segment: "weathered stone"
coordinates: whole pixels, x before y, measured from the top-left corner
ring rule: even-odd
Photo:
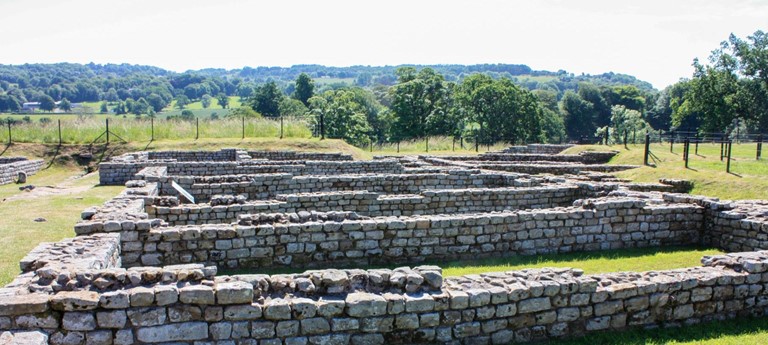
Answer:
[[[368,317],[372,316],[385,315],[387,311],[387,303],[385,299],[379,295],[377,295],[361,292],[349,293],[345,299],[346,307],[346,312],[349,316],[356,317]]]
[[[179,289],[179,299],[182,303],[191,304],[210,305],[215,304],[215,297],[214,290],[210,286],[202,285],[190,285]]]
[[[97,326],[95,318],[93,314],[85,312],[64,312],[62,320],[62,325],[63,329],[71,331],[86,331],[95,330]]]
[[[44,313],[49,310],[49,296],[42,294],[28,294],[26,295],[18,295],[0,296],[0,315],[7,316]]]
[[[139,341],[149,343],[158,343],[176,341],[190,341],[204,339],[208,338],[208,324],[203,322],[190,322],[188,323],[180,323],[151,327],[145,327],[137,329],[136,337]]]
[[[52,309],[62,311],[83,311],[96,309],[99,303],[99,299],[100,297],[98,293],[89,291],[62,291],[51,297],[50,301]]]
[[[218,304],[250,304],[253,300],[253,286],[250,284],[245,282],[235,281],[236,282],[218,283],[216,286],[216,296]]]

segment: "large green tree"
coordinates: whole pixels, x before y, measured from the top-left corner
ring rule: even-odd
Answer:
[[[365,105],[359,103],[354,92],[347,89],[342,89],[338,90],[329,90],[320,95],[309,98],[309,113],[313,115],[318,127],[322,118],[324,126],[325,136],[331,138],[340,138],[359,146],[368,144],[372,130],[367,122]]]
[[[594,109],[592,103],[585,101],[577,94],[569,90],[564,96],[561,102],[561,106],[564,117],[564,122],[567,133],[570,138],[574,140],[591,140],[595,132],[596,128],[594,119],[595,115]]]
[[[397,68],[398,83],[390,89],[391,99],[391,109],[395,116],[395,122],[393,126],[393,139],[397,140],[404,139],[422,137],[432,134],[438,134],[429,130],[428,121],[430,117],[439,117],[445,115],[449,110],[449,92],[445,83],[444,77],[430,68],[425,68],[417,72],[415,68],[409,67]]]
[[[42,95],[39,100],[40,104],[40,109],[45,111],[49,111],[49,112],[54,110],[56,106],[54,101],[53,98],[47,95]]]
[[[273,80],[256,88],[253,96],[250,102],[251,107],[257,112],[267,117],[278,117],[280,114],[279,109],[279,105],[283,95]]]
[[[297,78],[295,82],[295,90],[293,94],[294,98],[302,102],[305,106],[309,105],[308,101],[314,94],[314,81],[305,73],[301,73]]]
[[[456,94],[457,102],[469,120],[475,123],[479,124],[482,140],[488,142],[506,141],[511,143],[520,142],[539,142],[544,139],[541,123],[543,114],[537,99],[532,93],[517,86],[511,80],[504,78],[497,80],[483,74],[473,74],[466,78],[458,88]]]

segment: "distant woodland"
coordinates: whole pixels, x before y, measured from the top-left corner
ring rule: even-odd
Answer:
[[[529,142],[592,141],[607,130],[617,135],[626,131],[641,132],[652,130],[690,130],[702,132],[727,132],[738,128],[744,132],[768,132],[768,38],[764,32],[758,31],[746,38],[731,36],[712,52],[706,63],[694,59],[692,75],[663,90],[656,90],[648,83],[626,74],[575,75],[564,71],[536,71],[525,65],[511,64],[366,66],[334,67],[306,65],[233,69],[206,69],[176,73],[156,67],[124,64],[44,64],[0,65],[0,113],[23,113],[25,103],[36,102],[41,112],[71,111],[76,104],[94,104],[93,113],[155,117],[173,110],[182,110],[180,115],[164,117],[181,120],[193,118],[195,113],[184,110],[187,105],[199,102],[203,108],[221,108],[221,117],[306,117],[316,131],[357,144],[371,141],[386,142],[434,135],[473,136],[483,141]]]

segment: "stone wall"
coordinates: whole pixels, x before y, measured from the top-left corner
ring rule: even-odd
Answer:
[[[55,294],[28,293],[0,297],[0,330],[15,330],[14,334],[39,331],[49,335],[49,344],[189,344],[230,344],[236,341],[245,344],[393,344],[434,343],[497,344],[538,341],[606,330],[621,330],[634,327],[678,326],[736,317],[764,315],[768,304],[768,291],[763,287],[768,281],[766,253],[746,253],[706,258],[704,267],[664,271],[586,275],[575,269],[544,269],[503,272],[439,279],[440,272],[427,266],[425,271],[405,268],[393,271],[316,271],[294,276],[266,276],[260,275],[226,276],[184,284],[152,283],[114,291],[93,290],[61,291]],[[382,284],[424,286],[428,275],[438,287],[409,292],[385,289]],[[382,286],[382,292],[370,292],[368,286]],[[318,286],[339,287],[335,293]]]
[[[197,202],[207,202],[212,196],[220,194],[245,195],[248,200],[274,199],[281,194],[290,194],[363,190],[371,192],[389,194],[418,194],[427,189],[491,188],[538,185],[543,181],[513,174],[493,173],[482,173],[477,170],[451,170],[437,173],[373,174],[337,174],[295,176],[291,174],[227,175],[205,177],[191,177],[181,176],[158,179],[162,195],[178,195],[170,186],[170,181],[174,181],[195,197]]]
[[[569,148],[575,146],[570,144],[527,144],[529,145],[512,146],[504,149],[499,152],[505,153],[522,154],[542,154],[553,155],[558,154],[563,151]]]
[[[351,155],[339,153],[324,153],[306,152],[284,151],[248,151],[248,153],[253,159],[280,160],[306,160],[329,161],[352,161],[353,159]]]
[[[358,191],[323,192],[292,194],[278,194],[274,200],[252,201],[243,201],[247,198],[236,199],[230,195],[214,196],[208,204],[190,204],[167,206],[147,206],[146,210],[150,217],[159,218],[171,225],[230,223],[237,221],[239,215],[263,212],[290,213],[315,211],[319,212],[340,211],[351,211],[366,216],[402,216],[444,214],[457,214],[526,209],[537,209],[568,206],[577,199],[598,194],[600,192],[589,192],[574,185],[554,185],[550,186],[486,188],[423,191],[417,194],[407,194],[393,195],[370,192],[366,190]]]
[[[23,157],[0,157],[0,185],[17,182],[20,173],[30,176],[38,172],[44,163],[44,161],[39,159],[29,160]]]
[[[254,267],[331,267],[335,265],[360,265],[429,262],[499,256],[545,254],[638,247],[674,245],[693,245],[699,243],[704,211],[700,206],[688,204],[655,204],[633,198],[580,200],[580,206],[566,208],[478,214],[375,218],[339,221],[311,221],[254,225],[248,222],[249,216],[241,216],[239,224],[168,227],[155,228],[138,235],[141,242],[134,245],[124,244],[122,256],[124,265],[156,266],[200,262],[231,268]]]

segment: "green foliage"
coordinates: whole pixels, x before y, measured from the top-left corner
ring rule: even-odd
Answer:
[[[190,102],[189,98],[188,97],[184,95],[179,95],[181,96],[177,96],[175,100],[175,105],[179,110],[183,110]]]
[[[625,133],[631,138],[636,133],[640,133],[643,135],[648,131],[653,130],[650,126],[642,117],[641,113],[638,111],[633,109],[629,109],[622,105],[614,105],[611,110],[612,115],[610,122],[610,126],[605,126],[598,129],[596,135],[600,137],[604,136],[605,130],[609,128],[610,130],[609,134],[615,144],[623,142]]]
[[[273,80],[256,88],[250,103],[251,107],[257,112],[267,117],[278,117],[280,114],[279,109],[279,105],[283,95]]]
[[[212,102],[212,98],[210,95],[206,94],[201,97],[201,103],[203,108],[206,109],[210,106]]]
[[[105,114],[109,112],[108,106],[107,102],[102,102],[100,105],[100,113]]]
[[[291,117],[303,116],[307,113],[308,109],[302,102],[296,99],[291,98],[287,97],[283,97],[279,104],[279,113],[283,116],[293,116]]]
[[[192,121],[195,117],[193,112],[189,110],[183,110],[181,113],[180,118],[183,120]]]
[[[593,104],[584,100],[576,93],[569,91],[565,95],[561,103],[562,111],[564,115],[564,124],[569,137],[576,140],[591,139],[596,130],[594,108]]]
[[[434,133],[428,125],[428,118],[439,118],[447,114],[450,95],[443,76],[429,68],[425,68],[418,72],[413,67],[402,67],[396,71],[398,78],[398,83],[390,89],[392,100],[391,110],[395,115],[393,138],[397,140],[427,136]]]
[[[55,108],[55,102],[52,97],[51,97],[47,95],[42,95],[39,100],[40,104],[40,109],[46,111],[53,111]]]
[[[223,108],[221,109],[227,109],[229,106],[229,98],[224,94],[220,93],[217,97],[217,104]]]
[[[318,125],[322,120],[325,130],[325,136],[332,138],[340,138],[354,145],[362,146],[370,142],[370,135],[372,130],[367,120],[365,106],[359,102],[354,91],[342,89],[340,90],[330,90],[309,99],[309,113],[313,115],[314,119]]]
[[[293,97],[298,100],[306,106],[309,106],[308,100],[314,95],[314,81],[305,73],[301,73],[298,77],[295,82],[295,90],[293,94]]]
[[[237,108],[231,109],[226,116],[228,118],[260,118],[263,116],[258,113],[248,106],[242,106]]]
[[[466,115],[468,120],[479,124],[483,142],[489,142],[503,141],[512,143],[519,142],[540,142],[544,137],[541,125],[543,113],[536,97],[530,92],[520,88],[507,79],[494,80],[488,76],[480,74],[476,74],[465,78],[455,94],[462,113]]]
[[[66,98],[62,98],[60,102],[59,103],[58,108],[65,112],[67,112],[71,111],[71,104]]]

